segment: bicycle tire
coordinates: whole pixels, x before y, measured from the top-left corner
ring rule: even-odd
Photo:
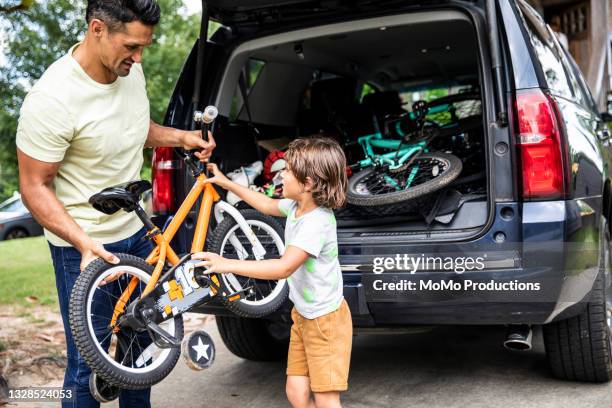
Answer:
[[[278,280],[276,283],[282,285],[275,294],[274,297],[258,304],[254,302],[248,301],[244,298],[236,301],[231,301],[226,297],[233,291],[227,282],[227,274],[219,274],[218,276],[221,283],[222,302],[226,308],[235,314],[242,317],[259,318],[270,314],[277,310],[287,300],[289,292],[288,285],[286,280]],[[224,251],[225,244],[228,243],[229,235],[233,233],[237,228],[237,224],[233,217],[227,216],[218,225],[211,234],[210,251],[225,256]],[[272,230],[276,232],[277,237],[283,245],[284,229],[280,222],[272,217],[253,209],[239,210],[245,220],[252,225],[254,221],[268,225]]]
[[[103,380],[111,384],[122,388],[135,390],[148,388],[164,379],[172,371],[180,356],[180,348],[170,348],[165,358],[157,367],[146,373],[136,373],[120,368],[113,364],[102,353],[101,347],[93,337],[90,329],[87,303],[92,286],[102,274],[112,268],[121,267],[129,267],[138,269],[150,276],[154,268],[140,258],[128,254],[116,253],[120,261],[118,264],[111,264],[99,258],[91,262],[78,277],[72,290],[69,306],[69,324],[77,349],[90,368]],[[174,336],[180,340],[183,336],[183,323],[182,316],[174,317]]]
[[[374,168],[369,168],[361,171],[350,178],[347,191],[347,202],[354,205],[361,206],[373,206],[393,204],[423,196],[438,190],[449,184],[458,177],[462,170],[462,161],[457,157],[450,154],[439,152],[434,152],[420,155],[416,160],[436,160],[445,162],[447,165],[441,174],[436,177],[421,184],[415,185],[403,190],[390,193],[375,195],[370,195],[362,194],[357,191],[358,184],[378,170]]]

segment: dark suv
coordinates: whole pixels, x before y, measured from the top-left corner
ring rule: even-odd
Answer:
[[[530,348],[532,326],[542,325],[546,350],[553,374],[560,378],[600,382],[612,380],[612,295],[610,269],[610,220],[611,212],[610,135],[578,67],[539,14],[523,1],[499,0],[475,1],[267,1],[207,0],[201,32],[212,32],[208,39],[198,41],[187,59],[168,108],[165,125],[193,129],[192,112],[213,103],[220,111],[212,129],[218,146],[212,159],[225,173],[265,158],[294,138],[323,132],[343,144],[349,165],[364,158],[357,137],[391,127],[401,135],[403,120],[409,121],[412,102],[424,100],[431,106],[447,106],[429,113],[426,120],[432,127],[454,127],[456,134],[436,140],[431,149],[455,155],[463,162],[460,176],[448,185],[418,201],[375,207],[346,206],[336,212],[340,258],[344,279],[344,295],[350,305],[355,328],[392,328],[411,325],[488,324],[508,325],[507,347]],[[278,359],[287,354],[290,303],[265,319],[240,318],[215,303],[197,310],[215,314],[222,339],[234,354],[252,360]],[[153,160],[153,204],[158,225],[164,225],[186,195],[193,181],[169,148],[157,148]],[[197,213],[192,213],[172,244],[177,252],[188,253]]]

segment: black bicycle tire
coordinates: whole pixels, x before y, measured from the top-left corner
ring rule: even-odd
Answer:
[[[238,316],[253,318],[260,318],[268,315],[280,308],[287,299],[289,294],[288,284],[286,283],[282,293],[277,296],[278,297],[268,304],[260,306],[243,304],[240,300],[236,301],[231,301],[225,296],[221,296],[222,302],[226,308]],[[212,232],[210,240],[210,251],[221,255],[221,246],[227,234],[236,224],[234,218],[228,216],[223,219]],[[268,224],[278,233],[282,241],[284,235],[284,228],[276,219],[253,209],[239,210],[245,220],[257,220]],[[221,289],[222,293],[229,294],[230,289],[226,287],[221,276],[218,277],[221,284]]]
[[[347,203],[359,206],[373,206],[393,204],[423,196],[438,190],[449,184],[458,177],[462,170],[462,163],[459,158],[451,154],[440,152],[420,154],[419,159],[428,158],[442,159],[448,162],[448,167],[442,174],[435,178],[424,183],[414,186],[402,191],[378,195],[363,195],[354,192],[356,186],[361,180],[370,175],[374,171],[378,171],[374,168],[369,168],[361,171],[350,178],[347,191]]]
[[[140,258],[132,255],[121,253],[115,253],[121,262],[117,264],[111,264],[99,258],[91,262],[78,277],[72,290],[69,306],[69,321],[71,330],[77,349],[90,368],[102,379],[113,385],[122,388],[136,390],[148,388],[164,379],[174,368],[180,356],[181,348],[173,348],[164,362],[156,369],[148,373],[137,374],[124,371],[109,363],[100,353],[88,329],[86,304],[90,287],[99,275],[109,268],[119,265],[131,266],[142,270],[152,275],[153,267]],[[182,339],[184,330],[182,316],[177,316],[175,320],[176,329],[175,338]]]

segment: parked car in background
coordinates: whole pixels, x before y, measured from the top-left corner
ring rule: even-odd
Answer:
[[[25,206],[19,193],[15,192],[11,197],[0,204],[0,241],[19,238],[42,235],[43,231],[41,226],[36,221]]]

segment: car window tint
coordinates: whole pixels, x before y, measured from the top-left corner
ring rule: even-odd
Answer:
[[[257,59],[250,58],[243,68],[246,75],[246,94],[248,99],[249,93],[255,83],[261,72],[265,62]],[[242,95],[239,84],[238,82],[233,95],[229,118],[230,122],[236,121],[244,107]]]
[[[587,87],[585,88],[586,83],[585,83],[579,68],[577,66],[569,53],[560,43],[558,39],[554,34],[549,25],[546,28],[554,42],[560,56],[561,60],[570,82],[576,101],[586,109],[592,109],[590,92]]]
[[[541,19],[534,15],[526,9],[522,9],[523,21],[531,43],[541,65],[548,88],[553,94],[570,99],[574,99],[574,94],[568,73],[565,68],[562,61],[562,56],[552,35],[542,23]]]
[[[372,85],[368,83],[363,83],[363,85],[359,94],[360,94],[359,102],[362,103],[365,96],[366,95],[371,93],[375,93],[377,91],[375,87]]]
[[[594,112],[598,112],[597,106],[592,95],[589,87],[580,69],[576,63],[567,50],[565,50],[566,60],[569,66],[571,72],[576,82],[576,93],[580,93],[581,103],[584,107]]]

